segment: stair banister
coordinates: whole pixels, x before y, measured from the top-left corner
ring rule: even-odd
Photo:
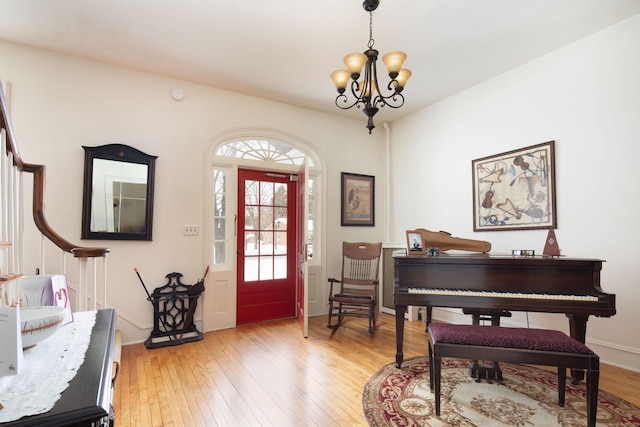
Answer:
[[[76,292],[76,311],[87,310],[88,291],[89,285],[87,278],[87,260],[93,258],[93,277],[91,285],[92,310],[97,308],[97,259],[101,257],[103,268],[103,296],[102,307],[106,309],[106,283],[107,278],[106,259],[111,249],[99,247],[84,247],[73,244],[56,232],[48,223],[45,216],[45,165],[26,163],[19,154],[4,92],[0,80],[0,129],[2,133],[2,146],[5,156],[1,177],[2,181],[1,189],[2,193],[3,209],[0,215],[2,222],[1,237],[15,243],[5,242],[12,247],[4,261],[2,275],[20,275],[23,267],[25,245],[24,240],[23,188],[22,173],[30,173],[33,177],[33,192],[32,215],[34,223],[42,236],[40,270],[44,275],[44,239],[51,242],[65,253],[71,253],[78,263],[78,280]],[[66,262],[63,256],[62,274],[66,274]]]

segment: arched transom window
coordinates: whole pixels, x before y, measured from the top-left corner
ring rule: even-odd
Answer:
[[[305,155],[303,152],[286,144],[260,139],[245,139],[229,142],[220,146],[216,152],[217,156],[243,159],[259,161],[270,161],[278,163],[300,165],[304,162]],[[313,167],[313,162],[310,157],[308,166]]]

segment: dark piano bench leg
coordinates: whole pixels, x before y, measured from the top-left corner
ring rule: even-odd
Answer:
[[[599,379],[599,357],[580,342],[558,331],[522,328],[489,327],[474,325],[436,324],[429,325],[429,364],[430,386],[434,396],[436,416],[440,416],[441,398],[441,359],[446,357],[459,358],[471,357],[484,360],[496,360],[513,363],[554,366],[558,368],[558,404],[563,407],[565,403],[566,371],[568,367],[586,370],[587,427],[596,427]],[[500,342],[504,347],[494,347],[486,344]],[[540,348],[549,348],[553,350],[537,350]],[[489,333],[480,330],[486,328]]]

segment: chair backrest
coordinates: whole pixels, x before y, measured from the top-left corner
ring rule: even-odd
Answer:
[[[382,243],[373,243],[359,242],[355,243],[343,242],[342,258],[342,281],[343,287],[342,291],[357,294],[370,294],[373,287],[377,285]]]

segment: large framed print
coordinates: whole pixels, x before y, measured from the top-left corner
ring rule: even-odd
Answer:
[[[555,179],[554,140],[544,143],[481,158],[472,161],[474,231],[489,231],[535,229],[556,229],[556,202]]]
[[[341,226],[375,226],[375,221],[374,202],[375,178],[376,177],[372,176],[341,172]]]

